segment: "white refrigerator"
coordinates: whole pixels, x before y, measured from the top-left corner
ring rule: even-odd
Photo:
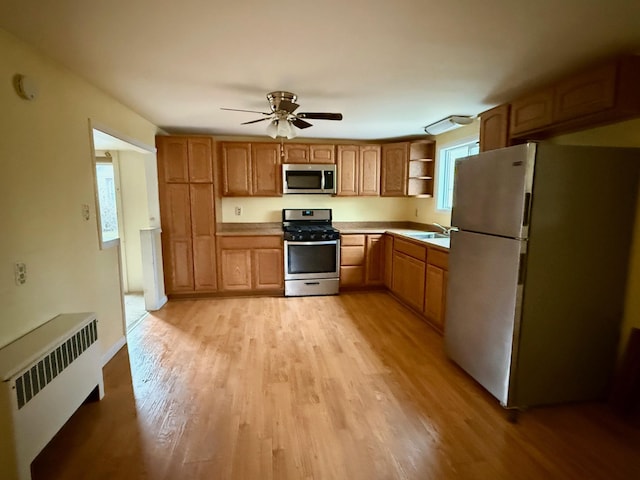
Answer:
[[[445,347],[448,355],[507,408],[519,408],[544,404],[596,399],[606,397],[614,368],[623,312],[640,170],[640,149],[561,146],[541,143],[530,143],[482,153],[456,161],[452,221],[451,241],[445,329]]]

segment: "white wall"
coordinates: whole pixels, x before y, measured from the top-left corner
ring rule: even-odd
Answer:
[[[3,110],[0,116],[0,167],[0,345],[4,345],[60,313],[88,311],[96,311],[99,321],[99,333],[103,352],[107,352],[123,338],[124,333],[117,248],[99,250],[89,124],[90,119],[142,144],[154,145],[155,126],[102,92],[4,31],[0,30],[0,101]],[[13,88],[13,77],[17,74],[27,74],[39,87],[39,97],[32,102],[18,97]],[[27,263],[28,282],[20,287],[14,283],[14,262]],[[91,217],[88,222],[82,218],[81,207],[84,203],[90,205]]]
[[[446,226],[450,226],[451,215],[450,211],[437,210],[436,205],[436,198],[434,194],[433,198],[415,198],[411,199],[408,207],[408,220],[416,221],[422,223],[438,223]],[[437,193],[437,181],[439,177],[440,155],[440,149],[460,142],[477,140],[479,135],[479,126],[480,122],[477,118],[472,124],[441,134],[435,137],[436,143],[436,171],[435,179],[436,183],[434,193]]]
[[[120,196],[122,203],[122,223],[123,227],[121,247],[124,253],[123,258],[126,258],[124,274],[127,280],[128,292],[143,292],[142,258],[140,236],[140,229],[149,226],[147,182],[145,164],[145,155],[136,152],[121,150],[118,156],[120,179]]]

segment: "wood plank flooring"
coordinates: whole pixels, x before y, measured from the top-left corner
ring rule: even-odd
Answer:
[[[444,355],[441,337],[385,292],[346,294],[334,297],[223,299],[173,301],[150,315],[128,335],[128,350],[123,348],[105,368],[106,397],[101,402],[84,404],[33,464],[33,479],[150,479],[155,480],[196,479],[278,480],[467,479],[640,479],[640,431],[614,416],[604,404],[585,404],[533,409],[523,414],[517,424],[510,424],[498,403]]]

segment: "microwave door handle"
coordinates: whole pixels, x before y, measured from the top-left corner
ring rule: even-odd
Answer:
[[[321,190],[324,190],[325,188],[325,171],[323,170],[321,170]]]

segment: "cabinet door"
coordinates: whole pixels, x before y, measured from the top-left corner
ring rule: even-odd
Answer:
[[[166,289],[168,294],[194,291],[191,219],[190,185],[186,184],[169,184],[161,185],[161,216],[163,259]]]
[[[381,189],[380,196],[406,196],[407,192],[408,176],[408,166],[409,142],[403,142],[401,143],[382,145]]]
[[[160,183],[189,183],[189,171],[188,160],[189,156],[188,141],[187,137],[157,136],[156,139],[158,166],[158,175]]]
[[[346,286],[351,287],[362,286],[364,283],[364,266],[350,266],[340,266],[340,286]]]
[[[616,63],[610,63],[601,67],[569,78],[559,83],[555,89],[553,120],[557,122],[569,120],[589,114],[596,113],[614,107],[616,96]]]
[[[384,269],[384,239],[383,235],[367,235],[366,239],[365,270],[365,283],[368,285],[381,285],[384,281],[383,273]]]
[[[398,252],[394,252],[393,281],[393,291],[403,300],[418,311],[422,312],[424,307],[425,283],[425,264],[418,260]]]
[[[309,144],[310,158],[310,163],[327,164],[331,164],[335,163],[335,155],[334,157],[335,146],[331,145]]]
[[[519,99],[511,103],[510,122],[510,132],[512,136],[532,130],[544,127],[551,124],[552,120],[553,89],[547,89]]]
[[[505,104],[496,107],[481,114],[479,142],[481,152],[506,147],[509,143],[509,118],[510,104]]]
[[[359,147],[352,145],[339,145],[337,148],[338,152],[337,157],[338,181],[337,186],[337,196],[358,196],[359,149]]]
[[[222,289],[228,291],[251,290],[252,286],[251,257],[251,249],[222,249],[220,253]]]
[[[252,191],[251,145],[247,143],[237,143],[227,143],[222,146],[222,185],[223,195],[228,196],[250,196]]]
[[[384,272],[383,270],[384,278],[384,284],[388,289],[392,289],[393,258],[394,240],[392,235],[385,234],[383,237],[384,239]]]
[[[427,263],[426,272],[426,289],[424,313],[428,320],[435,325],[438,329],[443,330],[444,324],[444,297],[445,293],[444,280],[445,271],[436,266]]]
[[[380,179],[381,147],[374,145],[369,146],[364,146],[360,147],[359,190],[359,196],[379,196],[380,192]]]
[[[195,291],[215,291],[217,287],[216,276],[215,222],[213,183],[203,184],[190,184],[191,220],[191,225],[193,245],[193,265],[194,287]]]
[[[284,163],[309,163],[309,145],[305,144],[284,144]]]
[[[252,263],[253,275],[253,288],[257,290],[275,290],[284,288],[284,274],[283,270],[284,266],[283,250],[279,248],[275,249],[257,249],[253,251],[253,259]]]
[[[192,183],[213,183],[212,140],[209,138],[193,137],[188,139],[188,151],[189,181]]]
[[[253,183],[252,188],[252,194],[255,196],[281,196],[282,192],[281,183],[282,177],[279,145],[270,143],[255,143],[251,145]]]

